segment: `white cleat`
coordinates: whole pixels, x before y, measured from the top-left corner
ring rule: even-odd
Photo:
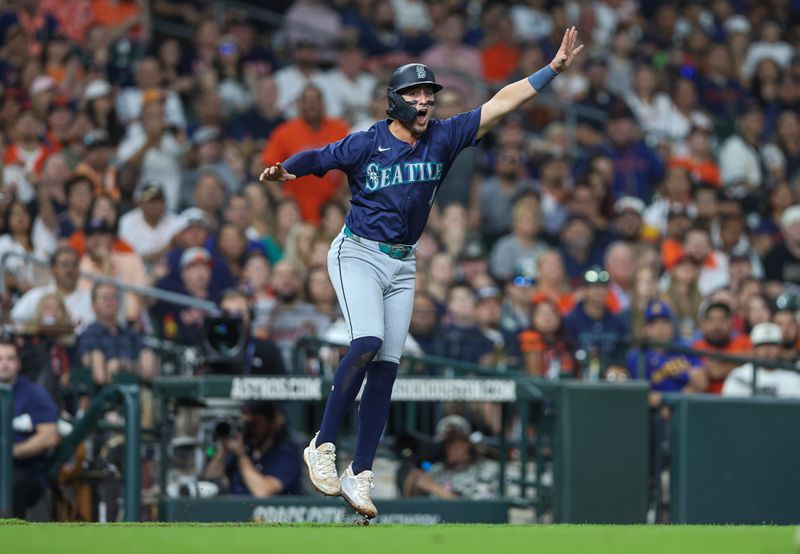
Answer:
[[[341,493],[341,485],[338,476],[335,461],[336,457],[335,450],[335,445],[332,443],[326,443],[316,446],[317,433],[311,440],[308,446],[304,450],[303,457],[308,468],[310,480],[316,489],[321,493],[327,496],[339,496]]]
[[[378,512],[371,499],[371,489],[374,487],[373,482],[373,475],[372,471],[366,470],[356,475],[353,472],[351,463],[346,469],[340,478],[341,486],[341,495],[355,511],[366,518],[371,519],[376,517]]]

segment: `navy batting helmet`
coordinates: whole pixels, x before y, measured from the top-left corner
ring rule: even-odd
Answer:
[[[425,64],[412,63],[401,66],[394,71],[388,84],[388,106],[387,115],[391,118],[406,122],[412,121],[417,113],[416,108],[404,100],[400,93],[404,90],[420,85],[430,86],[435,94],[444,87],[436,82],[433,72]]]

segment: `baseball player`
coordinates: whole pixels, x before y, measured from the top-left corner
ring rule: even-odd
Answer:
[[[584,45],[576,46],[577,30],[573,27],[565,31],[560,48],[550,63],[529,77],[506,86],[482,106],[444,120],[433,119],[436,93],[442,89],[428,66],[412,63],[395,69],[388,86],[388,118],[373,125],[369,130],[352,134],[325,147],[304,151],[264,169],[259,180],[282,182],[310,174],[320,176],[335,168],[347,173],[352,196],[345,227],[333,241],[328,256],[328,271],[349,330],[351,345],[337,368],[320,429],[303,453],[311,481],[321,493],[331,496],[341,495],[354,510],[366,518],[374,518],[378,512],[371,499],[373,460],[388,416],[391,393],[411,318],[415,286],[415,246],[425,227],[438,188],[461,149],[474,145],[503,118],[535,96],[559,73],[567,69]],[[335,441],[340,423],[353,404],[366,376],[366,383],[360,402],[357,444],[352,462],[339,478],[335,463]]]

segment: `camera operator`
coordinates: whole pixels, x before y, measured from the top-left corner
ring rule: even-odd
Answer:
[[[204,479],[222,480],[230,494],[247,495],[262,498],[283,494],[299,494],[301,461],[299,448],[289,439],[285,416],[273,403],[262,401],[249,401],[242,408],[242,431],[231,428],[229,424],[218,424],[214,435],[220,446],[204,471]]]
[[[45,466],[45,454],[59,443],[59,437],[57,427],[58,412],[55,404],[46,390],[20,374],[21,365],[17,345],[7,338],[0,338],[0,383],[11,385],[13,397],[13,425],[14,429],[12,455],[14,460],[13,473],[13,499],[12,516],[18,518],[25,518],[25,512],[39,500],[43,493],[46,485]]]
[[[205,368],[209,371],[217,373],[226,373],[264,375],[276,375],[285,374],[285,366],[279,349],[273,341],[255,337],[252,333],[252,319],[248,297],[237,289],[228,289],[223,293],[219,304],[221,309],[226,317],[241,321],[241,327],[244,337],[243,360],[235,360],[229,363],[218,364]]]

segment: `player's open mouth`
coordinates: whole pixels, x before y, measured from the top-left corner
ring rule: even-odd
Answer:
[[[427,109],[422,109],[417,111],[416,122],[420,125],[424,124],[427,117],[428,111]]]

